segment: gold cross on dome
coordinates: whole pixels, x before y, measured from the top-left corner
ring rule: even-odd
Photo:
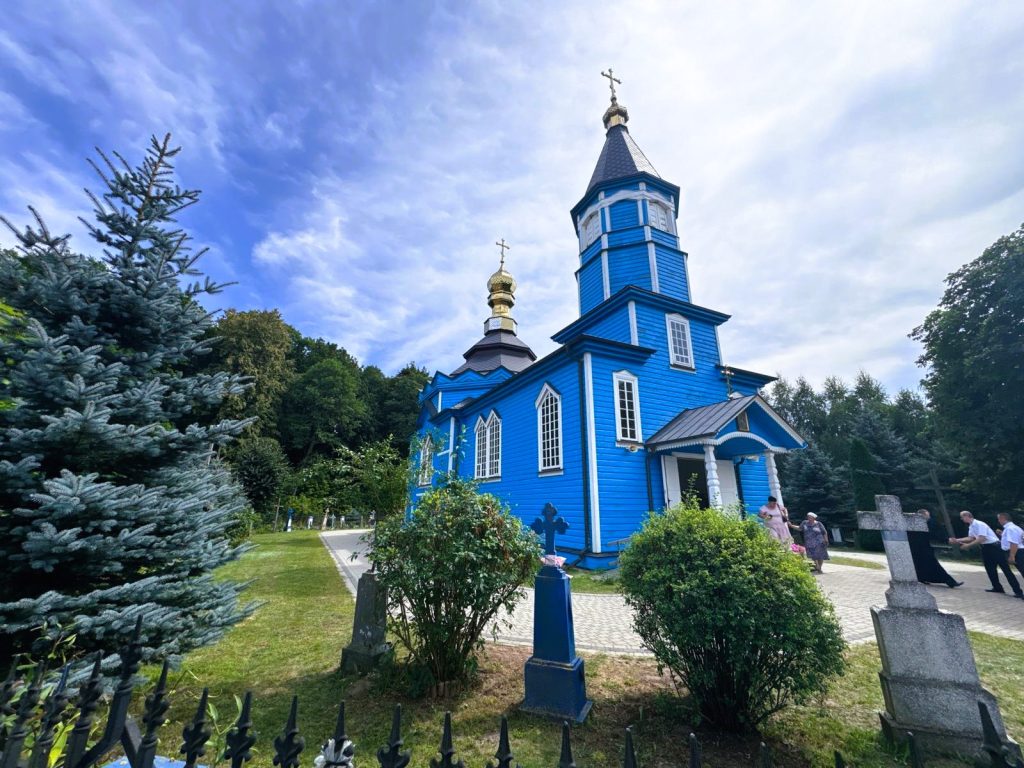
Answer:
[[[611,99],[613,102],[617,100],[616,96],[615,87],[616,83],[621,85],[622,83],[621,79],[614,77],[613,70],[610,66],[607,72],[602,72],[601,75],[609,80],[609,85],[611,93]]]
[[[502,237],[500,241],[496,241],[495,245],[499,246],[501,250],[500,265],[503,269],[505,261],[506,251],[510,250],[511,246],[506,243]]]

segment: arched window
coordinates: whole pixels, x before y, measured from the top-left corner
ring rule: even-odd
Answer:
[[[666,232],[671,232],[671,217],[667,208],[663,204],[648,200],[649,222],[650,226]]]
[[[418,478],[418,484],[421,486],[426,486],[431,484],[433,475],[433,466],[434,450],[433,441],[430,435],[427,435],[423,441],[420,452],[420,462]]]
[[[585,220],[581,229],[583,247],[587,247],[596,240],[597,240],[601,233],[601,211],[595,211]]]
[[[501,457],[501,420],[495,412],[491,412],[490,416],[486,420],[479,416],[475,429],[475,479],[492,479],[500,477]]]
[[[620,371],[613,374],[613,381],[615,389],[616,417],[616,435],[618,441],[627,442],[641,442],[640,412],[637,377],[626,371]]]
[[[538,469],[542,472],[562,469],[562,435],[561,396],[546,383],[536,401],[538,432]]]

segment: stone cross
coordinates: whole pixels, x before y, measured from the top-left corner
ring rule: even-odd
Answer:
[[[557,555],[554,538],[556,533],[563,534],[567,531],[569,526],[563,518],[557,516],[557,510],[552,504],[547,503],[542,512],[543,518],[537,517],[530,527],[539,535],[545,536],[545,555]]]
[[[622,84],[621,80],[614,77],[612,68],[610,66],[607,72],[602,72],[601,75],[609,80],[609,85],[611,93],[611,99],[614,103],[616,100],[615,83]]]
[[[502,237],[500,241],[496,241],[495,245],[499,246],[501,252],[500,263],[500,267],[503,268],[504,266],[506,251],[512,247],[506,243]]]
[[[920,515],[903,513],[899,500],[894,496],[878,495],[876,500],[877,511],[857,511],[858,526],[864,530],[880,530],[891,576],[890,587],[886,594],[889,605],[911,608],[937,608],[934,598],[918,580],[908,540],[907,531],[927,531],[927,523]]]

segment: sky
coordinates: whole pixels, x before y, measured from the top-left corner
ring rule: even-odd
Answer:
[[[632,135],[662,177],[682,187],[677,230],[689,260],[693,302],[733,315],[719,332],[725,361],[731,365],[813,382],[866,370],[893,391],[918,385],[920,348],[907,335],[939,302],[945,276],[1024,223],[1024,5],[1020,1],[782,2],[393,2],[46,2],[6,2],[0,46],[0,212],[20,226],[30,221],[26,205],[38,207],[52,231],[71,233],[73,247],[95,254],[78,218],[92,208],[82,188],[98,188],[86,159],[96,146],[140,159],[151,135],[170,132],[183,149],[176,167],[181,183],[204,194],[182,222],[209,253],[201,265],[214,279],[236,283],[217,296],[218,308],[276,309],[302,333],[339,342],[361,361],[392,373],[408,362],[450,372],[483,331],[487,277],[497,268],[499,237],[512,244],[506,265],[516,278],[519,334],[540,356],[556,348],[549,336],[578,317],[578,245],[568,212],[583,194],[603,143],[608,87],[600,72],[613,66]]]

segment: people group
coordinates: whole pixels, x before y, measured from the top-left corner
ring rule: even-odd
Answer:
[[[1002,594],[1007,593],[998,577],[1001,570],[1014,597],[1024,600],[1024,589],[1010,566],[1015,566],[1024,579],[1024,531],[1008,513],[998,513],[999,528],[995,530],[966,510],[960,513],[960,518],[969,530],[965,537],[949,537],[949,543],[962,549],[979,547],[986,572],[992,586],[986,592]],[[769,496],[766,504],[761,507],[758,513],[768,533],[782,545],[788,547],[794,546],[791,530],[801,531],[807,557],[813,562],[813,571],[822,573],[823,562],[829,559],[827,531],[815,512],[809,512],[801,523],[795,525],[790,519],[787,509],[773,496]],[[929,531],[908,531],[907,536],[918,580],[923,583],[944,584],[953,589],[964,584],[949,574],[938,560],[932,547],[930,529],[934,524],[928,509],[918,509],[917,514],[921,516],[929,527]]]

